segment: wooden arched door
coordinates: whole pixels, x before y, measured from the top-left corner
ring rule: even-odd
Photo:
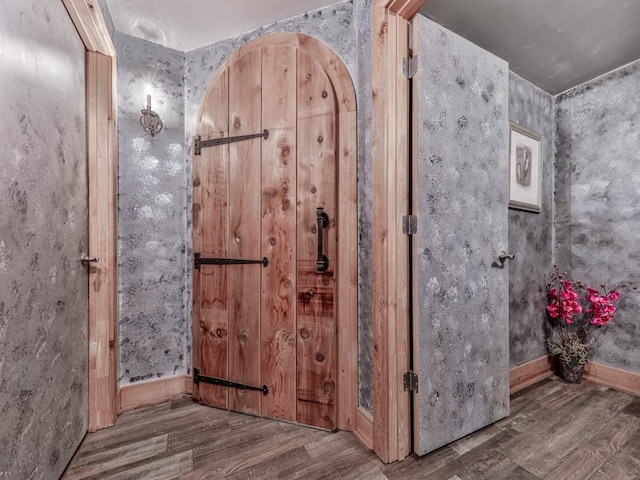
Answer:
[[[337,427],[338,373],[337,277],[343,270],[337,250],[354,246],[338,244],[338,148],[340,141],[340,97],[322,64],[297,44],[264,44],[239,50],[220,68],[203,101],[194,148],[194,397],[198,402],[217,407],[333,429]]]

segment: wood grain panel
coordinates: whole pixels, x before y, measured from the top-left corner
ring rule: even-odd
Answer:
[[[116,51],[105,20],[100,7],[96,5],[90,0],[62,0],[71,18],[74,25],[86,48],[90,52],[96,52],[111,57],[115,57]]]
[[[228,266],[229,298],[229,380],[256,386],[262,385],[261,374],[260,291],[261,285],[260,264]],[[228,254],[230,258],[251,259],[261,258],[260,222],[261,202],[260,194],[261,178],[261,138],[229,144],[229,191],[228,210],[230,225],[228,236]],[[253,51],[229,65],[229,136],[237,136],[261,132],[262,62],[260,51]],[[243,412],[257,414],[261,411],[260,405],[262,393],[254,390],[233,389],[229,389],[229,408]]]
[[[115,120],[112,81],[114,73],[113,58],[87,51],[86,57],[87,139],[88,201],[88,254],[100,258],[97,263],[89,265],[89,316],[88,321],[89,343],[89,432],[112,425],[116,418],[116,385],[117,381],[116,362],[116,237],[115,217],[116,213],[115,187],[116,179]]]
[[[262,270],[262,358],[263,380],[270,390],[268,395],[263,398],[263,415],[292,421],[296,421],[296,345],[295,338],[296,312],[295,307],[296,261],[295,244],[296,226],[296,108],[296,49],[286,46],[269,46],[262,49],[263,69],[262,126],[270,131],[269,139],[262,143],[263,170],[262,179],[262,252],[269,260],[269,266]]]
[[[357,350],[358,340],[357,317],[357,299],[358,279],[357,264],[358,248],[357,188],[357,120],[355,111],[340,112],[338,117],[339,131],[338,159],[337,166],[339,201],[337,216],[336,239],[338,246],[338,261],[336,271],[336,286],[337,346],[338,401],[337,406],[337,429],[354,430],[356,423],[356,411],[358,404],[358,384],[357,379],[358,365]]]
[[[228,214],[229,150],[228,146],[202,148],[201,155],[194,156],[194,252],[200,251],[203,257],[228,257]],[[194,318],[193,323],[194,345],[194,367],[200,367],[202,375],[228,378],[227,354],[228,350],[228,289],[227,266],[203,266],[198,270],[194,270]],[[228,136],[229,123],[228,104],[228,72],[224,71],[218,78],[216,87],[207,93],[200,116],[207,121],[200,121],[197,133],[203,140]],[[228,404],[228,388],[200,383],[194,386],[194,397],[205,404],[226,408]]]
[[[298,351],[297,420],[301,423],[334,429],[336,425],[336,360],[335,277],[337,255],[336,232],[336,143],[337,131],[336,102],[329,80],[321,66],[304,52],[298,51],[298,220],[297,239],[298,261],[297,307]],[[323,207],[329,218],[329,226],[323,230],[324,252],[329,259],[329,269],[321,274],[316,273],[318,230],[316,215],[316,207]]]
[[[373,231],[373,278],[374,396],[374,451],[386,463],[404,458],[409,453],[407,436],[410,429],[406,423],[409,416],[405,394],[402,390],[402,371],[408,349],[408,302],[401,300],[407,296],[402,290],[406,285],[408,266],[406,249],[398,247],[406,241],[399,227],[401,221],[400,212],[406,212],[409,193],[406,177],[397,170],[406,166],[408,149],[397,149],[397,140],[407,133],[408,103],[399,84],[399,79],[402,75],[401,65],[402,57],[408,56],[408,41],[406,21],[386,9],[385,5],[378,3],[373,8],[373,186],[374,190],[373,213],[374,222]]]

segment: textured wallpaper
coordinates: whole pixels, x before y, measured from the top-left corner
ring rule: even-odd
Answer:
[[[186,283],[191,271],[187,268],[186,241],[187,200],[185,174],[183,74],[184,70],[184,54],[147,41],[119,33],[117,37],[118,73],[118,142],[119,162],[118,185],[118,221],[119,385],[177,374],[186,374],[190,357],[189,324],[184,303]],[[151,86],[152,109],[159,114],[165,128],[153,138],[139,125],[140,111],[145,105],[147,84]]]
[[[569,201],[564,203],[564,214],[556,220],[559,224],[557,239],[558,250],[570,248],[570,269],[574,278],[596,286],[603,282],[610,286],[630,280],[638,282],[640,278],[640,175],[637,170],[640,163],[640,101],[637,94],[640,87],[640,60],[558,96],[556,111],[557,133],[557,192]],[[616,318],[602,335],[593,360],[640,374],[640,291],[623,293]]]
[[[546,355],[545,340],[548,334],[548,325],[546,313],[546,283],[553,266],[553,224],[554,204],[553,197],[554,175],[554,102],[553,97],[512,72],[509,76],[509,120],[542,135],[543,174],[542,187],[542,207],[540,213],[509,209],[509,251],[517,257],[508,263],[509,267],[510,366],[514,367],[525,362]]]
[[[88,274],[78,259],[87,246],[87,212],[84,47],[62,3],[58,0],[22,0],[18,2],[3,2],[0,18],[0,106],[2,131],[0,181],[0,478],[9,480],[58,479],[87,430],[88,293]]]

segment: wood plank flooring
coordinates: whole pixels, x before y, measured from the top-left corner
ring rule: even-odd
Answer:
[[[554,377],[511,396],[511,416],[422,458],[411,456],[401,462],[384,465],[349,432],[331,432],[204,407],[185,399],[127,413],[121,416],[114,427],[87,435],[62,478],[67,479],[154,479],[346,479],[519,480],[627,480],[640,479],[640,398],[587,382],[580,385],[568,384]]]

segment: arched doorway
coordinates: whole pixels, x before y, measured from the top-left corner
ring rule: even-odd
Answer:
[[[194,398],[208,405],[331,429],[350,429],[355,424],[357,363],[357,333],[356,104],[354,90],[347,70],[334,52],[314,38],[302,34],[286,33],[264,36],[241,47],[221,66],[205,94],[199,116],[194,147],[193,243],[195,252],[193,334]]]

